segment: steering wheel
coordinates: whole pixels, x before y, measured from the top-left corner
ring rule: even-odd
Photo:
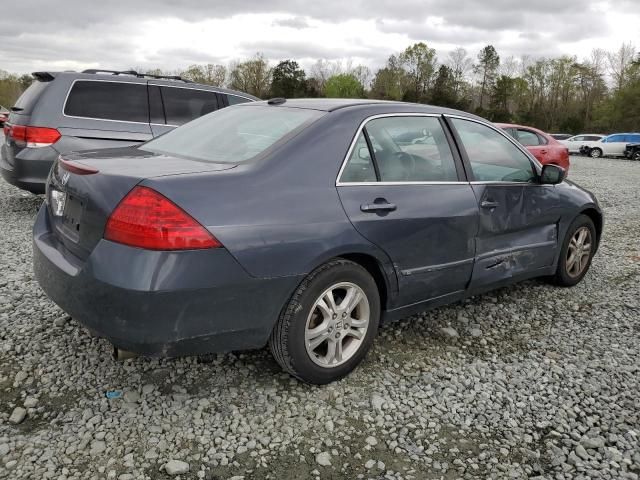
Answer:
[[[412,155],[406,152],[402,151],[397,151],[399,152],[394,152],[394,156],[399,160],[403,168],[404,176],[405,176],[404,180],[411,179],[415,169],[416,164],[415,159]]]

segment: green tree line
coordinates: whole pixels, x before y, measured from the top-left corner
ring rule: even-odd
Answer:
[[[632,44],[624,44],[616,51],[594,50],[588,58],[580,60],[575,56],[562,56],[554,58],[502,57],[492,45],[487,45],[473,57],[463,48],[454,49],[444,58],[438,58],[436,51],[421,41],[389,57],[385,65],[374,72],[364,65],[319,60],[306,71],[294,59],[285,59],[273,65],[260,53],[247,60],[233,62],[229,65],[192,65],[183,71],[164,72],[157,69],[147,73],[164,74],[177,74],[192,81],[240,90],[261,98],[278,97],[330,97],[367,98],[426,103],[470,111],[494,121],[518,123],[535,126],[546,131],[573,133],[588,132],[640,131],[640,57]],[[0,71],[0,105],[10,106],[31,80],[29,76],[16,76]]]

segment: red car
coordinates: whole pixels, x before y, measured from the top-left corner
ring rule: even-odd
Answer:
[[[548,134],[532,127],[512,124],[496,123],[497,126],[503,129],[529,150],[541,164],[554,164],[562,167],[567,171],[570,165],[568,148]]]

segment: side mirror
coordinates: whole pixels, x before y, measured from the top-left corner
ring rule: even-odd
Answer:
[[[365,159],[367,160],[371,158],[370,153],[368,147],[360,147],[358,151],[358,157],[361,159]]]
[[[566,171],[562,167],[552,164],[543,165],[540,178],[542,184],[548,184],[553,185],[561,183],[565,179],[566,175]]]

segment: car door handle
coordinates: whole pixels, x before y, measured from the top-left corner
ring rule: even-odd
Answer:
[[[546,149],[542,149],[541,152],[542,154],[546,154],[547,152],[547,150]]]
[[[397,209],[397,205],[390,203],[386,202],[384,203],[376,203],[362,204],[360,208],[362,212],[368,212],[389,211],[394,211]]]
[[[481,206],[482,208],[491,209],[495,208],[499,206],[499,203],[495,201],[486,200],[481,202]]]

